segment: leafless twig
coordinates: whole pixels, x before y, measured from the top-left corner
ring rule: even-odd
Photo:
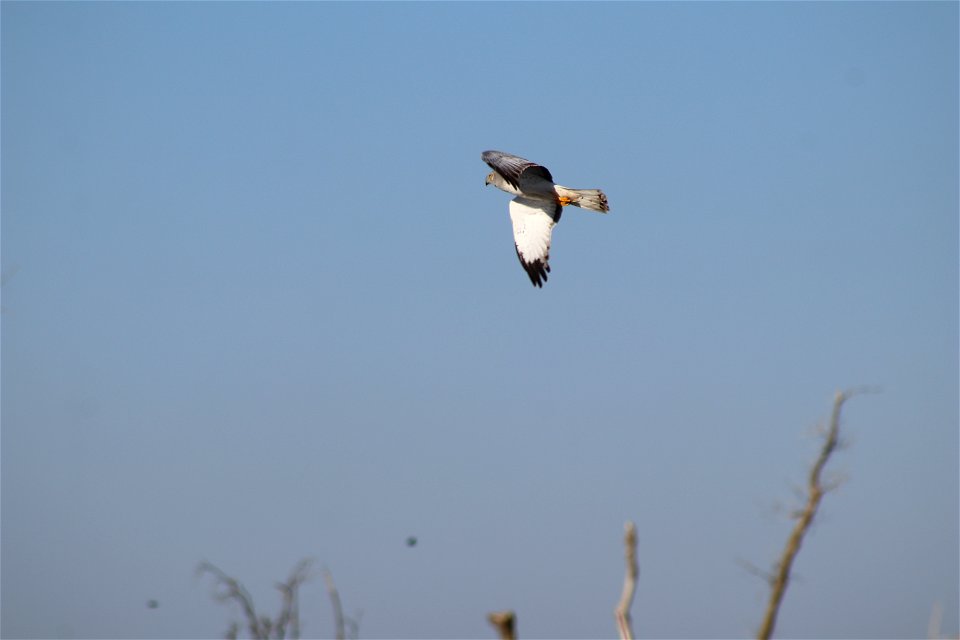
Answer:
[[[336,640],[345,640],[345,626],[341,603],[339,594],[335,586],[331,572],[325,567],[323,571],[324,578],[334,613],[335,624]]]
[[[311,577],[310,570],[314,561],[310,559],[303,559],[296,565],[285,583],[277,583],[276,586],[283,596],[283,605],[276,623],[276,637],[285,638],[288,625],[290,630],[290,637],[295,640],[300,637],[299,596],[299,587]]]
[[[359,627],[363,612],[362,610],[358,610],[352,617],[348,616],[344,616],[344,621],[347,640],[358,640],[359,636]]]
[[[811,468],[806,488],[806,503],[796,514],[797,521],[788,539],[780,559],[770,576],[771,596],[757,637],[762,640],[770,638],[774,629],[779,609],[789,582],[792,565],[801,547],[804,537],[809,530],[814,519],[824,494],[834,487],[830,485],[825,486],[822,480],[823,470],[839,443],[839,426],[842,407],[851,396],[868,389],[836,392],[829,425],[825,437],[824,443],[819,455]]]
[[[487,619],[496,629],[501,640],[516,640],[516,617],[514,611],[508,610],[506,611],[489,613]]]
[[[243,585],[209,562],[201,562],[198,566],[197,571],[198,575],[208,573],[214,576],[218,590],[214,594],[214,598],[221,602],[227,602],[232,600],[238,603],[247,621],[251,636],[256,640],[267,640],[269,636],[269,627],[261,627],[261,621],[257,616],[252,598]],[[227,635],[235,635],[237,631],[236,625],[232,625]]]
[[[294,568],[287,581],[276,585],[284,598],[280,614],[274,620],[267,616],[258,617],[252,597],[242,584],[209,562],[201,562],[196,571],[200,575],[209,573],[214,577],[216,590],[213,597],[221,602],[234,601],[239,605],[246,619],[251,637],[255,640],[268,640],[272,637],[279,639],[286,638],[289,630],[289,637],[295,640],[300,636],[299,605],[299,587],[311,577],[310,571],[313,561],[308,558],[299,562]],[[233,622],[225,634],[229,638],[236,638],[239,633],[239,625]]]
[[[637,539],[636,528],[633,522],[626,522],[624,535],[626,570],[621,597],[615,609],[615,616],[619,633],[620,640],[634,640],[630,610],[635,592],[639,570],[636,553],[637,547]]]

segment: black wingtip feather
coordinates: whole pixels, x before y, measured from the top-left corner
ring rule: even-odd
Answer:
[[[517,248],[517,255],[520,262],[534,286],[542,288],[544,283],[548,280],[548,274],[550,271],[550,267],[546,260],[537,260],[529,263],[525,261]]]

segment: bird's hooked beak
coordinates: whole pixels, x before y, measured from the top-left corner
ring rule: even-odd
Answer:
[[[490,179],[489,174],[485,179],[485,186],[488,186],[490,183]]]

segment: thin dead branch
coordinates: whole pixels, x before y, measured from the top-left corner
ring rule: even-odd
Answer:
[[[242,584],[209,562],[201,562],[197,569],[198,575],[211,574],[215,581],[214,599],[221,602],[236,602],[244,614],[251,637],[255,640],[283,639],[289,637],[295,640],[300,637],[299,600],[299,590],[303,583],[311,578],[312,559],[305,559],[300,561],[293,569],[287,581],[276,585],[282,596],[282,607],[279,615],[273,619],[268,616],[258,616],[252,597]],[[238,638],[240,625],[233,622],[224,636],[230,638]]]
[[[288,626],[290,631],[290,638],[297,640],[300,636],[299,597],[299,587],[311,577],[312,559],[302,559],[294,568],[285,583],[277,583],[276,588],[281,591],[283,602],[281,612],[277,619],[275,635],[279,638],[285,638]]]
[[[358,640],[359,636],[359,627],[363,612],[362,610],[358,610],[353,617],[345,616],[344,617],[346,636],[347,640]]]
[[[516,640],[516,618],[515,613],[511,610],[489,613],[487,619],[496,629],[501,640]]]
[[[833,486],[825,486],[822,480],[823,470],[839,443],[839,427],[842,408],[845,402],[853,395],[867,389],[836,392],[830,420],[822,448],[809,473],[805,494],[805,504],[796,514],[797,521],[788,539],[781,557],[770,576],[771,594],[758,635],[758,639],[765,640],[771,637],[776,623],[778,612],[791,577],[791,570],[804,538],[812,524],[824,495]]]
[[[635,592],[639,570],[636,553],[637,547],[637,537],[636,528],[633,522],[626,522],[625,527],[625,534],[624,538],[626,570],[621,597],[615,609],[615,616],[619,633],[620,640],[633,640],[634,636],[630,611]]]
[[[243,585],[209,562],[202,562],[198,565],[197,572],[198,576],[208,572],[215,578],[215,589],[214,598],[221,602],[235,601],[239,605],[245,616],[251,636],[255,640],[269,640],[269,627],[261,626],[261,621],[257,616],[252,598]],[[237,625],[232,624],[226,635],[236,637]]]
[[[323,574],[329,596],[334,613],[336,640],[345,640],[346,636],[345,631],[345,620],[343,615],[340,597],[333,580],[331,572],[325,567],[323,570]]]
[[[760,578],[769,584],[773,583],[775,576],[770,572],[761,568],[742,558],[736,558],[735,561],[738,565],[748,573]]]

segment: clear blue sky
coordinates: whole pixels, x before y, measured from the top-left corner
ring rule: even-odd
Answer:
[[[793,523],[787,518],[836,389],[870,383],[884,392],[851,400],[842,424],[848,444],[829,469],[843,478],[802,551],[777,631],[783,637],[925,637],[933,604],[943,605],[943,633],[958,632],[958,3],[482,4],[2,3],[2,635],[6,637],[217,637],[238,612],[211,601],[209,581],[194,577],[196,563],[206,558],[242,580],[267,614],[279,605],[273,585],[306,555],[332,568],[349,614],[362,609],[361,637],[493,637],[485,613],[514,607],[522,637],[610,638],[622,579],[622,523],[638,523],[641,576],[633,614],[641,637],[740,637],[756,631],[767,587],[741,563],[770,566]],[[535,291],[515,258],[505,194],[485,186],[480,152],[492,147],[543,162],[564,185],[604,188],[613,209],[608,217],[568,208],[554,235],[551,281]],[[333,634],[321,579],[301,592],[305,635]]]

